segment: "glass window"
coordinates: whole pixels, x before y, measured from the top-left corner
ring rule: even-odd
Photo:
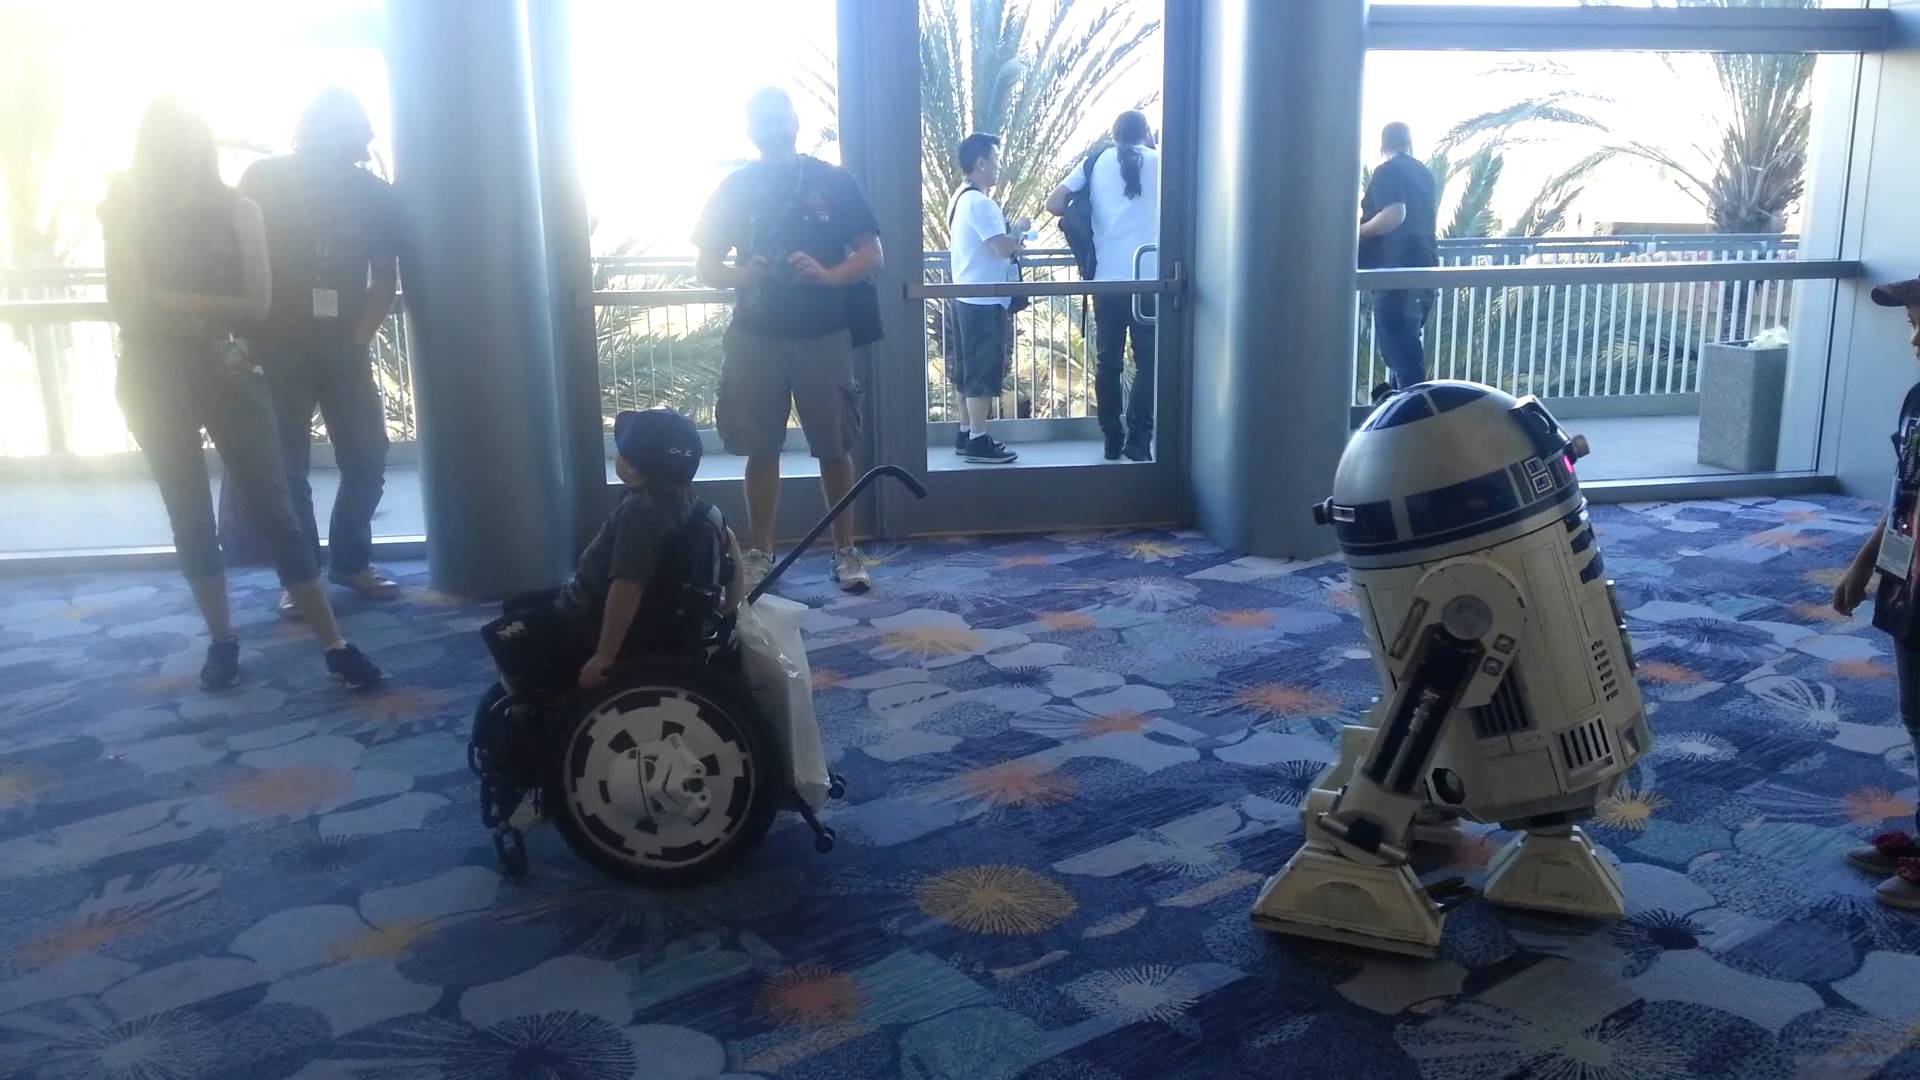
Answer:
[[[1869,0],[1797,0],[1788,0],[1784,3],[1747,2],[1743,4],[1736,0],[1723,4],[1689,3],[1684,0],[1677,5],[1670,0],[1472,0],[1471,7],[1632,7],[1641,8],[1687,6],[1702,7],[1709,6],[1738,7],[1743,6],[1843,8],[1863,8],[1869,6]],[[1405,6],[1462,6],[1461,0],[1373,0],[1370,6],[1374,8]]]
[[[375,130],[372,171],[390,176],[390,131],[383,6],[378,0],[351,0],[325,5],[252,4],[233,0],[184,0],[167,4],[0,5],[0,84],[5,94],[0,172],[33,178],[29,185],[0,184],[0,302],[99,302],[105,300],[98,210],[109,176],[129,164],[137,124],[148,102],[162,93],[178,95],[203,112],[219,142],[221,171],[230,184],[261,157],[288,152],[296,119],[316,90],[344,86],[365,105]],[[11,458],[112,457],[87,468],[85,482],[75,482],[55,465],[10,464],[6,490],[28,510],[0,524],[0,551],[167,545],[171,542],[167,523],[115,399],[114,329],[101,305],[36,322],[0,325],[0,456]],[[395,446],[386,502],[375,528],[384,534],[421,532],[411,464],[414,413],[398,318],[379,337],[376,369]],[[315,487],[327,498],[334,477],[324,449],[316,457]],[[123,524],[112,539],[98,536],[97,522],[110,519]]]
[[[604,428],[619,410],[669,404],[711,430],[731,295],[706,289],[695,280],[692,233],[707,200],[725,177],[757,155],[746,133],[745,104],[753,90],[770,85],[789,91],[800,118],[799,151],[838,164],[836,0],[705,0],[699,3],[633,3],[628,0],[578,0],[572,8],[577,150],[592,232],[593,288],[631,294],[595,308]],[[738,475],[744,464],[715,454],[702,469],[702,476]]]
[[[923,229],[926,281],[944,284],[955,280],[950,221],[967,179],[956,156],[962,140],[975,132],[999,136],[997,179],[985,193],[1012,233],[1024,233],[1018,267],[996,276],[980,268],[994,261],[961,254],[963,285],[1018,278],[1029,282],[1079,281],[1082,277],[1056,217],[1044,209],[1049,194],[1110,140],[1110,131],[1122,112],[1139,111],[1157,144],[1164,82],[1163,0],[1009,0],[1000,27],[976,27],[973,16],[998,7],[951,0],[921,0]],[[1005,330],[1005,374],[987,408],[996,438],[1014,443],[1024,463],[1084,464],[1098,459],[1097,447],[1094,304],[1082,296],[1034,297]],[[960,301],[931,301],[926,305],[927,405],[933,468],[957,467],[955,430],[968,424],[961,315]],[[1133,251],[1158,239],[1157,186],[1151,212],[1124,253],[1103,256],[1098,276],[1132,276]],[[1121,392],[1130,395],[1135,364],[1126,365]],[[1158,264],[1150,256],[1140,276],[1155,275]],[[1122,228],[1110,229],[1116,253]]]
[[[1411,128],[1415,154],[1436,177],[1438,260],[1443,267],[1673,265],[1674,279],[1615,284],[1489,284],[1436,290],[1423,337],[1429,377],[1469,379],[1544,398],[1569,430],[1588,434],[1593,450],[1582,475],[1603,479],[1811,469],[1826,359],[1823,333],[1796,341],[1795,322],[1819,317],[1831,283],[1787,281],[1759,267],[1756,279],[1691,280],[1702,261],[1784,264],[1839,252],[1839,170],[1822,171],[1851,126],[1853,56],[1794,54],[1484,53],[1375,51],[1368,56],[1363,123],[1370,167],[1386,124],[1401,121]],[[1756,340],[1785,342],[1759,364],[1786,370],[1763,378],[1771,397],[1733,430],[1721,430],[1747,375],[1722,388],[1726,365],[1754,359],[1719,346]],[[1364,404],[1388,370],[1375,339],[1371,296],[1362,295],[1354,402]]]

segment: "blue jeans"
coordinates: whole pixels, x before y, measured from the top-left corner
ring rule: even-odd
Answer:
[[[339,485],[331,513],[327,567],[333,576],[352,575],[368,568],[372,553],[372,521],[383,493],[388,442],[383,405],[375,385],[368,349],[348,343],[311,343],[277,339],[262,343],[262,357],[273,399],[288,487],[295,515],[318,562],[321,553],[309,476],[312,446],[311,427],[316,407],[324,420],[339,473]]]
[[[1920,647],[1905,645],[1896,640],[1894,644],[1898,690],[1898,701],[1900,717],[1915,747],[1917,765],[1920,765]],[[1920,829],[1920,808],[1916,808],[1916,829]]]
[[[1402,389],[1427,380],[1426,365],[1422,338],[1427,317],[1438,298],[1433,290],[1393,290],[1373,292],[1372,299],[1375,344],[1385,361],[1396,389]]]

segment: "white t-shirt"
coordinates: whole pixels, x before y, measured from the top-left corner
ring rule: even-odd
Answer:
[[[954,284],[1001,284],[1013,280],[1014,266],[1008,257],[994,254],[986,241],[1008,234],[1008,225],[1002,208],[989,197],[976,189],[968,188],[960,191],[953,209],[950,242],[951,280]],[[970,304],[1009,306],[1010,297],[960,298]]]
[[[1135,254],[1140,246],[1158,243],[1160,170],[1157,149],[1142,146],[1141,190],[1135,198],[1127,199],[1119,156],[1114,147],[1103,150],[1091,169],[1091,203],[1097,280],[1133,280]],[[1062,183],[1071,191],[1079,191],[1088,184],[1083,166],[1077,164]],[[1150,272],[1155,263],[1150,255],[1144,265]]]

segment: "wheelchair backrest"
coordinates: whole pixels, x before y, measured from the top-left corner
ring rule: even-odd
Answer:
[[[697,500],[686,522],[669,538],[651,582],[643,593],[641,608],[627,644],[628,653],[675,653],[697,651],[712,643],[719,634],[725,587],[733,575],[724,519],[717,507]]]

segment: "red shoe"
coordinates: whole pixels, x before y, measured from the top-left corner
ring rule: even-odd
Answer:
[[[1860,869],[1882,875],[1890,875],[1899,870],[1902,860],[1920,859],[1920,841],[1908,834],[1897,832],[1887,832],[1876,836],[1866,845],[1850,849],[1846,854],[1847,862]]]

